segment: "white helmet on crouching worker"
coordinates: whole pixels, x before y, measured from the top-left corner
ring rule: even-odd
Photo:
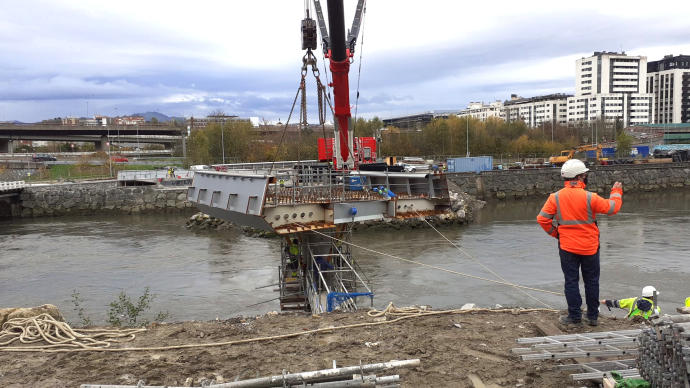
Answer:
[[[588,172],[589,170],[581,160],[575,159],[570,159],[564,163],[561,169],[561,176],[565,179],[573,179],[579,175]]]
[[[656,292],[657,296],[659,293],[653,286],[645,286],[642,291],[642,296],[645,297],[653,297],[654,293]]]

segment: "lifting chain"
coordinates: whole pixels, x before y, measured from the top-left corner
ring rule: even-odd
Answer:
[[[300,124],[303,129],[308,127],[307,114],[306,87],[306,75],[310,66],[317,85],[318,119],[324,133],[324,138],[326,137],[325,132],[325,126],[327,111],[324,105],[324,100],[328,103],[331,113],[333,113],[333,107],[325,85],[323,83],[320,78],[320,72],[317,63],[317,59],[310,48],[308,49],[302,60],[303,63],[301,71],[302,78],[300,84],[301,101]]]

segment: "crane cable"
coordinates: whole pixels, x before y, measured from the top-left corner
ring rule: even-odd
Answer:
[[[487,271],[503,282],[509,283],[508,281],[490,268],[481,262],[459,246],[453,242],[444,235],[427,220],[426,218],[415,211],[416,214],[428,225],[444,239],[459,251],[464,254]],[[541,304],[548,308],[553,308],[553,307],[540,299],[528,293],[524,290],[516,287],[516,291],[517,290]]]
[[[465,277],[497,284],[505,285],[522,289],[551,294],[559,296],[563,296],[565,294],[559,292],[521,285],[505,281],[496,280],[449,269],[405,258],[391,254],[379,251],[333,237],[318,231],[319,230],[311,230],[309,225],[298,223],[296,224],[303,227],[307,230],[320,235],[340,242],[375,254],[392,258],[402,261],[441,271],[446,272]]]
[[[300,86],[298,87],[297,91],[293,100],[292,106],[287,120],[283,128],[280,141],[277,147],[270,167],[268,172],[269,176],[272,172],[276,161],[284,140],[287,131],[288,125],[291,119],[296,103],[297,99],[300,95],[305,78],[307,73],[306,68],[307,70],[307,54],[303,58],[303,64],[301,72]]]
[[[357,87],[355,109],[353,124],[354,128],[353,129],[353,134],[356,127],[357,119],[358,106],[358,102],[360,95],[360,81],[361,73],[362,59],[364,39],[364,20],[366,12],[366,0],[364,0],[362,14],[360,23],[362,27],[361,28],[360,53],[359,63],[358,68]]]

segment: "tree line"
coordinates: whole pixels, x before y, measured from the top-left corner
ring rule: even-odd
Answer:
[[[481,155],[530,156],[543,157],[559,154],[561,150],[570,149],[582,144],[617,140],[620,146],[630,147],[633,138],[624,132],[620,125],[605,122],[585,123],[569,126],[548,124],[531,129],[522,121],[509,122],[496,118],[490,118],[484,121],[469,117],[451,116],[447,118],[438,118],[423,126],[412,130],[393,127],[384,128],[383,122],[378,118],[366,119],[358,118],[354,124],[355,136],[366,136],[381,137],[379,156],[417,156],[438,157],[466,155],[467,151],[473,156]],[[202,129],[194,130],[187,142],[189,164],[210,164],[221,163],[224,157],[226,163],[316,159],[318,153],[317,142],[319,137],[333,137],[333,130],[295,130],[264,135],[254,129],[249,122],[234,121],[223,124],[213,123]]]

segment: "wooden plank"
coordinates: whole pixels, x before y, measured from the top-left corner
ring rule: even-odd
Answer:
[[[565,334],[559,328],[552,323],[547,321],[537,321],[535,324],[538,333],[542,336],[552,336]]]
[[[614,388],[616,384],[616,381],[612,378],[607,376],[603,378],[603,387],[606,388]]]
[[[468,377],[474,388],[487,388],[486,386],[481,379],[477,375],[473,374],[469,374]]]
[[[678,307],[676,311],[682,314],[690,314],[690,307]]]

